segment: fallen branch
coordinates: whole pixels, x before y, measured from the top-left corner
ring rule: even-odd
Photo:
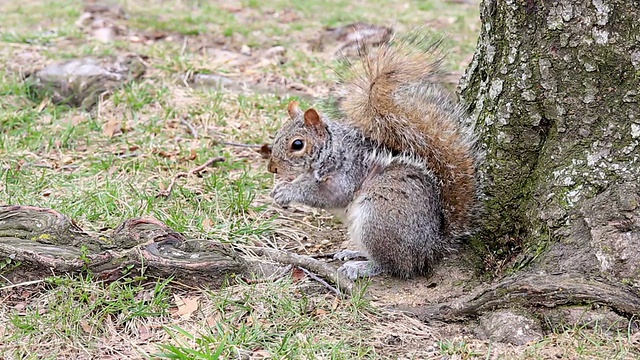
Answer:
[[[248,284],[254,284],[271,282],[275,282],[287,275],[291,269],[294,267],[291,265],[289,265],[279,271],[279,274],[275,274],[266,278],[248,279],[244,279],[244,281]]]
[[[225,161],[224,157],[215,157],[217,158],[212,158],[208,160],[203,164],[192,169],[187,172],[180,172],[175,174],[171,181],[169,185],[166,190],[161,190],[157,196],[158,197],[166,197],[170,196],[173,189],[176,183],[179,178],[187,177],[191,175],[198,174],[211,165],[216,163]]]
[[[236,147],[256,149],[263,159],[268,159],[271,155],[272,148],[271,145],[267,144],[259,145],[250,144],[246,144],[231,142],[222,141],[217,143],[221,144]]]
[[[0,286],[0,291],[6,290],[18,287],[27,286],[38,284],[47,281],[43,279],[38,279],[40,280],[36,280],[18,283],[17,284],[13,284],[1,287]]]
[[[355,287],[355,283],[349,279],[334,267],[324,262],[305,256],[270,248],[260,247],[249,247],[256,255],[268,258],[279,263],[293,265],[302,268],[308,269],[334,283],[339,291],[348,295],[352,294]]]
[[[340,291],[319,277],[315,274],[308,270],[302,267],[299,267],[304,273],[312,279],[316,281],[324,286],[328,289],[335,293],[335,294],[339,296],[340,295]]]

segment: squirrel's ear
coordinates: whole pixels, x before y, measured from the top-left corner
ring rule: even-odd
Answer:
[[[291,101],[288,105],[288,109],[287,107],[289,117],[293,120],[294,119],[295,119],[302,114],[302,112],[299,107],[299,102],[295,101]]]
[[[326,131],[325,125],[321,119],[320,116],[316,110],[312,108],[309,109],[304,112],[304,120],[305,126],[309,127],[315,130],[319,135],[323,135]]]

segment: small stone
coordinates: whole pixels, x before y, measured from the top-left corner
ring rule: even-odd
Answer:
[[[116,36],[116,32],[114,28],[110,27],[102,27],[104,28],[99,28],[94,30],[93,33],[93,37],[97,40],[104,43],[110,43],[114,41]]]
[[[286,51],[285,47],[281,46],[275,46],[265,51],[263,55],[264,58],[270,58],[284,54]]]
[[[251,50],[248,45],[243,45],[241,48],[240,53],[244,55],[249,56],[251,55]]]
[[[93,21],[93,17],[92,13],[88,12],[84,12],[78,19],[75,24],[80,28],[82,28],[88,25]]]
[[[542,339],[542,331],[540,325],[534,320],[521,315],[515,314],[509,311],[497,311],[483,316],[479,319],[479,323],[475,332],[477,336],[483,339],[488,339],[492,341],[507,343],[515,345],[522,345]]]
[[[53,63],[43,69],[36,71],[25,80],[38,97],[49,98],[56,104],[65,104],[90,110],[104,94],[122,86],[126,83],[141,76],[145,71],[145,64],[135,55],[124,55],[114,59],[110,58],[100,59],[88,57],[57,63]]]
[[[227,77],[213,74],[196,74],[193,79],[194,85],[206,86],[218,88],[222,88],[226,85],[230,85],[235,84],[233,80]]]

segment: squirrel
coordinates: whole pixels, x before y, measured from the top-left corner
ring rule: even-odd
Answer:
[[[417,31],[404,38],[391,37],[374,49],[363,47],[359,50],[357,63],[344,59],[343,71],[338,73],[338,96],[333,103],[334,111],[320,112],[312,107],[303,112],[297,101],[288,104],[288,119],[275,135],[267,170],[288,179],[276,184],[270,195],[276,204],[285,207],[292,202],[327,210],[344,215],[351,241],[360,247],[360,251],[345,250],[337,253],[335,258],[345,260],[364,255],[369,261],[347,261],[339,269],[352,279],[384,273],[403,278],[409,278],[428,273],[438,261],[458,244],[461,237],[469,232],[477,202],[477,183],[476,170],[480,157],[472,126],[465,124],[465,111],[444,87],[440,79],[442,58],[440,50],[442,39],[433,40]]]

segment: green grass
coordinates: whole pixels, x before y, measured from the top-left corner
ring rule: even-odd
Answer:
[[[0,346],[0,356],[12,354],[23,358],[55,358],[63,354],[57,352],[59,348],[74,348],[88,352],[97,345],[95,340],[110,336],[115,330],[125,334],[135,332],[138,324],[149,323],[151,319],[169,318],[169,280],[148,281],[143,278],[133,279],[125,278],[109,283],[101,282],[90,275],[84,276],[58,276],[45,279],[44,291],[40,296],[36,296],[26,305],[22,303],[18,311],[10,311],[2,314],[11,331],[0,338],[4,344],[13,344],[13,351],[5,354]],[[50,350],[45,352],[38,350],[34,352],[30,349],[42,349],[44,346]]]
[[[326,230],[327,225],[318,213],[279,215],[267,195],[274,179],[265,170],[265,162],[255,150],[222,144],[226,142],[259,145],[268,143],[284,118],[289,96],[283,84],[303,84],[319,95],[326,94],[332,82],[330,43],[323,52],[311,52],[309,43],[318,39],[324,27],[345,25],[357,21],[393,26],[401,32],[421,25],[448,36],[444,46],[449,52],[445,66],[459,75],[471,59],[479,29],[478,4],[468,5],[453,2],[377,0],[373,1],[307,0],[261,2],[253,0],[229,2],[161,0],[119,1],[129,18],[113,20],[127,30],[111,44],[93,40],[89,31],[75,26],[85,3],[79,0],[27,0],[19,2],[0,1],[0,80],[0,203],[50,207],[74,219],[82,228],[93,231],[115,227],[128,217],[151,216],[194,239],[234,244],[277,243],[284,248],[305,248],[318,237],[315,232],[308,236],[307,229]],[[5,257],[0,262],[0,357],[34,359],[87,357],[205,359],[271,356],[278,359],[442,358],[489,358],[500,352],[524,359],[548,356],[550,345],[567,346],[566,355],[628,357],[633,353],[631,334],[611,336],[592,330],[561,331],[514,353],[476,339],[434,335],[428,326],[402,316],[386,314],[359,294],[351,299],[336,297],[314,283],[285,276],[276,281],[247,284],[238,278],[222,289],[195,289],[144,276],[105,281],[91,274],[77,275],[54,274],[31,283],[11,284],[9,273],[28,273],[29,267]],[[90,113],[51,103],[32,92],[20,76],[51,62],[83,56],[107,57],[130,52],[144,56],[149,67],[144,77],[113,92]],[[260,91],[222,90],[190,87],[188,78],[197,73],[214,74],[263,86]],[[185,172],[219,155],[226,159],[200,175],[179,179],[169,198],[157,196],[178,172]],[[197,300],[198,309],[182,317],[179,297]],[[283,46],[286,52],[275,60],[263,59],[261,53],[275,46]],[[244,63],[238,52],[247,47],[254,56]],[[148,34],[162,34],[158,41],[143,41]],[[113,135],[106,130],[110,125],[122,130]]]
[[[327,356],[334,359],[369,358],[377,358],[375,349],[363,343],[375,314],[368,303],[359,303],[357,296],[354,300],[340,301],[326,297],[318,299],[296,291],[291,281],[284,280],[274,284],[244,285],[241,293],[232,288],[217,294],[210,294],[212,302],[207,325],[195,332],[176,326],[168,327],[167,331],[177,344],[162,345],[162,351],[156,355],[165,358],[185,359],[200,358],[208,359],[263,355],[267,354],[274,359],[314,359],[320,356]]]

